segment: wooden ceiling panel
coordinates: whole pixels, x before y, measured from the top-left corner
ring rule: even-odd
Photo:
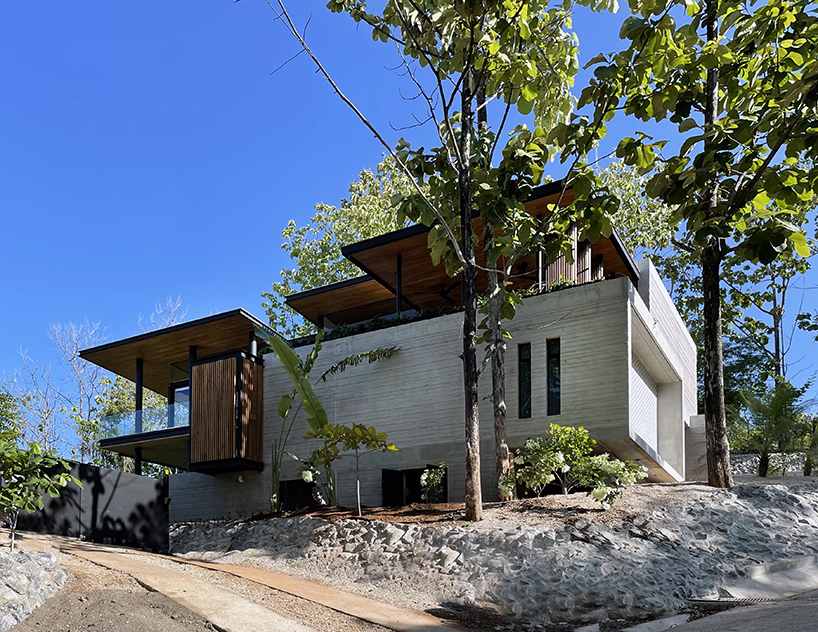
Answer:
[[[375,316],[382,316],[394,313],[398,280],[398,257],[400,257],[401,285],[404,309],[416,309],[458,305],[461,301],[461,283],[459,277],[449,277],[443,264],[433,266],[428,245],[429,227],[416,225],[342,248],[343,255],[366,273],[366,277],[336,284],[288,297],[287,304],[316,324],[320,315],[325,316],[338,325],[366,320]],[[603,237],[592,247],[592,256],[602,255],[605,274],[628,275],[636,282],[638,276],[628,254],[618,244],[618,238],[611,240]],[[569,190],[562,194],[559,183],[550,183],[537,189],[525,206],[527,211],[533,215],[547,213],[549,206],[558,203],[567,205],[574,201],[573,191]],[[524,289],[537,282],[536,267],[536,255],[521,258],[516,269],[515,289]],[[474,220],[475,231],[479,238],[475,248],[478,266],[484,266],[482,247],[482,221],[479,217]],[[478,290],[483,291],[486,286],[486,273],[479,269],[477,281]]]
[[[236,310],[204,318],[81,351],[80,357],[132,381],[136,380],[136,359],[143,359],[143,386],[164,396],[172,379],[172,365],[187,362],[189,358],[189,347],[196,346],[198,358],[249,347],[250,333],[259,330],[272,334],[268,326],[243,310]]]
[[[286,298],[285,303],[316,325],[322,315],[336,325],[358,322],[378,315],[383,306],[388,304],[393,312],[395,307],[395,296],[378,281],[367,276],[363,276],[354,279],[291,295]],[[344,314],[355,309],[361,309],[362,314],[372,314],[360,318],[350,314]]]

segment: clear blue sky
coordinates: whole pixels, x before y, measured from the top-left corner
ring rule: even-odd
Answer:
[[[47,334],[50,323],[101,320],[112,340],[138,333],[137,319],[167,297],[181,295],[191,319],[241,306],[263,318],[260,295],[289,263],[280,249],[280,232],[290,218],[304,223],[316,202],[337,203],[360,170],[377,165],[382,150],[303,55],[272,76],[274,70],[299,50],[262,0],[179,1],[171,2],[0,3],[0,217],[0,332],[0,372],[9,377],[20,364],[21,346],[43,362],[54,358]],[[288,2],[299,25],[313,12],[307,37],[342,87],[394,142],[401,134],[388,128],[412,123],[409,105],[400,99],[398,88],[407,85],[389,69],[396,61],[393,48],[372,42],[368,29],[357,29],[347,16],[330,14],[321,0]],[[617,50],[619,25],[624,16],[581,14],[575,20],[585,60],[599,52]],[[432,130],[403,131],[420,145]],[[622,125],[611,131],[614,137],[633,132]],[[561,177],[559,164],[551,175]]]

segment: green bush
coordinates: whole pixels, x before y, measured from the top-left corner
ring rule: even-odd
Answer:
[[[575,428],[551,424],[546,436],[529,438],[521,449],[516,452],[514,471],[509,473],[502,482],[504,487],[510,490],[518,483],[523,485],[540,497],[547,486],[552,483],[559,484],[564,495],[579,487],[591,488],[588,494],[608,509],[626,488],[648,475],[646,468],[635,463],[613,459],[606,454],[591,456],[596,443],[582,426]]]
[[[445,476],[447,467],[446,462],[441,462],[438,467],[425,469],[420,478],[421,492],[421,499],[427,503],[440,502],[443,496],[443,480]]]

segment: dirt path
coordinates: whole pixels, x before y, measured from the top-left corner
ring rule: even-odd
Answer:
[[[13,628],[14,632],[205,632],[214,630],[212,624],[161,594],[144,591],[136,592],[117,589],[63,593],[52,598],[21,623]]]
[[[108,555],[127,566],[129,559],[138,566],[147,564],[155,566],[154,574],[171,573],[159,593],[145,588],[151,584],[142,580],[137,572],[130,574],[111,568],[114,564],[95,563],[82,554],[83,544],[72,552],[78,543],[61,538],[52,538],[28,534],[21,539],[21,546],[34,550],[43,550],[54,554],[69,573],[71,580],[62,593],[48,602],[13,630],[116,632],[182,632],[218,629],[226,622],[219,620],[222,608],[216,608],[212,622],[193,611],[207,612],[180,598],[181,604],[168,597],[186,597],[180,593],[210,591],[227,602],[245,603],[243,610],[257,610],[257,619],[267,611],[274,617],[321,632],[389,632],[389,629],[255,581],[214,570],[177,562],[132,550],[108,547],[86,547]],[[198,591],[187,591],[188,584],[198,584]],[[252,628],[255,620],[245,622]],[[194,611],[189,610],[183,605],[190,605]],[[133,614],[127,617],[116,613]],[[145,625],[146,620],[156,624]]]

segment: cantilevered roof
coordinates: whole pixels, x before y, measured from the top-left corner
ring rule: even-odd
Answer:
[[[288,305],[313,323],[317,323],[322,316],[334,325],[344,325],[375,317],[395,310],[395,295],[370,276],[362,276],[287,296],[285,300]]]
[[[461,282],[459,277],[449,277],[443,265],[434,266],[429,253],[428,238],[431,228],[423,225],[415,225],[342,247],[342,255],[358,266],[366,275],[358,278],[291,295],[286,299],[288,305],[314,323],[318,323],[321,316],[328,318],[335,326],[366,320],[374,316],[394,313],[397,290],[398,260],[400,255],[402,309],[416,309],[459,305],[461,301]],[[633,261],[616,233],[609,238],[601,237],[592,247],[592,257],[602,256],[605,273],[630,277],[634,282],[638,282],[639,274]],[[574,199],[573,190],[562,191],[562,182],[553,182],[536,188],[524,206],[533,216],[547,212],[548,206],[558,203],[568,206]],[[520,287],[527,287],[536,282],[536,256],[520,258],[517,264],[517,282]],[[474,226],[478,241],[475,251],[478,266],[483,267],[485,263],[482,245],[482,218],[476,217]],[[486,285],[485,272],[478,270],[477,284],[480,289]]]
[[[234,310],[138,335],[133,337],[83,350],[80,357],[116,374],[135,381],[136,377],[136,359],[143,359],[143,386],[164,395],[180,369],[186,373],[190,347],[195,345],[198,358],[245,348],[249,345],[251,331],[259,337],[267,336],[273,333],[269,326],[242,309]]]

